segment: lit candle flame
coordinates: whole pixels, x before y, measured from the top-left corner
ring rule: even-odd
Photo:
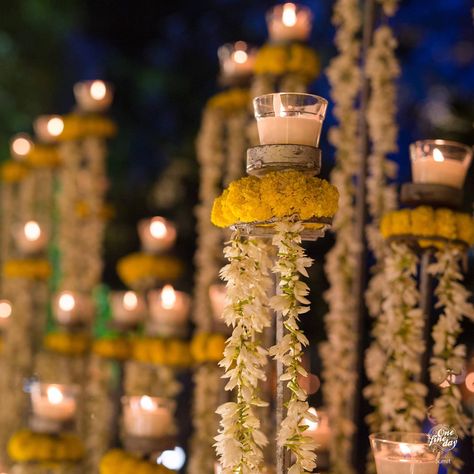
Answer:
[[[10,317],[12,313],[12,306],[10,302],[6,300],[0,300],[0,318],[2,319],[6,319]]]
[[[62,392],[59,388],[54,386],[51,386],[47,388],[47,395],[48,401],[52,404],[57,405],[61,403],[63,401],[64,397]]]
[[[297,21],[296,10],[296,5],[292,3],[286,3],[283,7],[282,17],[282,21],[284,25],[288,27],[294,27]]]
[[[11,149],[14,155],[23,156],[21,157],[28,155],[32,149],[33,146],[31,140],[24,136],[16,136],[11,143]]]
[[[31,242],[35,242],[36,241],[40,238],[41,234],[41,229],[39,225],[36,221],[29,221],[25,224],[24,229],[24,233],[27,240]]]
[[[46,128],[47,128],[48,133],[52,136],[58,136],[63,132],[64,128],[64,124],[63,120],[59,117],[53,117],[48,120]]]
[[[161,293],[161,301],[163,308],[168,309],[172,309],[174,306],[176,302],[176,295],[175,291],[171,285],[165,285],[162,290]]]
[[[444,157],[442,153],[438,148],[434,148],[433,151],[433,157],[434,161],[438,162],[442,162],[444,161]]]
[[[123,299],[123,305],[125,309],[131,311],[136,309],[138,305],[138,298],[135,292],[131,291],[128,291],[124,294]]]
[[[92,98],[98,101],[104,99],[105,95],[106,97],[107,90],[106,86],[104,82],[100,80],[96,80],[94,81],[93,81],[90,87],[90,94]]]
[[[399,448],[400,448],[400,452],[404,455],[407,455],[412,453],[411,449],[409,445],[405,443],[400,443]]]
[[[244,64],[248,59],[248,55],[245,51],[241,50],[238,50],[233,53],[233,58],[236,63],[240,64]]]
[[[140,398],[140,406],[143,410],[148,411],[153,411],[157,408],[155,403],[151,397],[145,395]]]
[[[74,296],[70,293],[64,292],[66,293],[61,294],[58,303],[61,310],[66,311],[68,312],[73,310],[76,304]]]
[[[167,235],[168,231],[165,222],[160,218],[153,218],[150,224],[150,232],[152,236],[153,237],[157,239],[161,239],[165,237]]]

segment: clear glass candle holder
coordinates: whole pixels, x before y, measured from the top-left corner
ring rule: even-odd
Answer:
[[[56,422],[65,422],[73,420],[75,416],[77,408],[77,403],[78,387],[75,385],[68,385],[44,383],[35,381],[30,384],[29,388],[31,400],[32,412],[36,417]]]
[[[76,100],[80,109],[85,112],[103,112],[109,108],[113,99],[113,89],[110,83],[100,80],[91,80],[89,81],[83,81],[75,84],[73,89]]]
[[[53,313],[57,322],[65,326],[76,326],[86,324],[92,320],[94,313],[94,305],[90,296],[76,291],[63,291],[56,293],[53,297]]]
[[[36,135],[41,142],[48,143],[53,142],[57,140],[62,133],[64,129],[64,122],[61,116],[57,115],[41,115],[35,120],[33,124]]]
[[[222,77],[229,78],[237,78],[249,76],[253,73],[253,69],[256,55],[256,49],[252,47],[243,41],[236,41],[238,42],[225,44],[218,48],[218,55]]]
[[[471,147],[458,142],[438,139],[434,140],[428,140],[416,141],[410,145],[410,153],[412,168],[413,183],[434,184],[439,184],[449,186],[455,188],[462,189],[468,169],[471,163],[473,151]]]
[[[45,250],[48,242],[48,237],[46,233],[37,221],[31,220],[16,226],[15,225],[13,235],[14,235],[16,247],[20,251],[22,255],[31,255],[36,254]]]
[[[328,102],[323,98],[315,95],[300,93],[283,93],[268,94],[254,98],[253,102],[255,115],[257,122],[260,144],[264,145],[275,144],[285,144],[304,145],[318,147],[322,125],[325,117]]]
[[[144,321],[147,314],[147,308],[145,298],[142,294],[132,291],[114,291],[110,293],[110,301],[112,312],[112,317],[115,322],[121,325],[128,326],[132,326]]]
[[[146,438],[159,438],[171,434],[174,428],[174,423],[173,418],[175,407],[175,403],[170,400],[158,397],[153,397],[146,395],[141,396],[130,396],[122,398],[124,431],[128,435]]]
[[[10,301],[6,299],[0,299],[0,332],[7,327],[11,319],[11,318],[13,311],[13,307]]]
[[[138,231],[143,251],[151,253],[161,253],[170,249],[174,245],[177,234],[176,229],[173,223],[163,217],[157,216],[148,219],[143,219],[138,222]]]
[[[209,290],[209,297],[212,311],[215,322],[223,322],[223,313],[225,308],[227,304],[226,293],[227,295],[226,285],[221,283],[218,283],[210,285]]]
[[[307,41],[310,35],[312,26],[312,14],[310,9],[302,5],[291,3],[284,3],[286,4],[277,5],[268,11],[266,17],[269,36],[271,41],[278,42],[301,41]]]
[[[424,433],[387,432],[389,433],[376,433],[369,436],[371,447],[375,460],[377,474],[438,474],[439,463],[436,455],[430,446],[429,435]]]
[[[24,160],[27,156],[34,148],[34,144],[29,134],[23,133],[19,133],[14,135],[10,141],[10,150],[12,157],[19,161]]]

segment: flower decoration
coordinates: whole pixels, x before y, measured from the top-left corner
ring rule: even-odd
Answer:
[[[474,244],[474,220],[470,215],[443,208],[439,209],[434,209],[427,206],[421,206],[414,209],[403,209],[385,214],[381,223],[381,233],[385,239],[394,238],[410,238],[417,241],[418,245],[422,247],[435,247],[442,248],[448,243],[457,243],[461,245],[470,246]]]
[[[1,165],[0,172],[0,176],[1,180],[5,182],[12,183],[20,181],[26,177],[29,172],[28,167],[23,164],[13,160],[9,160]]]
[[[51,332],[45,336],[43,343],[44,347],[48,350],[58,353],[71,356],[84,354],[89,349],[90,339],[88,333],[76,332]]]
[[[297,171],[290,170],[269,173],[260,178],[253,176],[245,177],[231,183],[221,196],[215,200],[211,218],[213,223],[219,227],[226,227],[237,224],[244,223],[266,222],[272,219],[279,219],[294,216],[301,220],[309,220],[313,218],[332,218],[337,211],[338,203],[338,190],[326,181]]]
[[[36,168],[48,168],[48,167],[52,168],[60,165],[61,159],[56,146],[52,146],[44,145],[37,143],[25,157],[25,163],[30,166]]]
[[[132,288],[138,288],[142,287],[153,286],[157,280],[175,280],[181,275],[183,268],[182,263],[177,259],[170,256],[162,255],[152,255],[138,252],[129,255],[123,258],[118,262],[117,271],[120,277],[125,284]]]
[[[171,367],[186,367],[190,365],[191,359],[188,343],[179,339],[169,339],[153,338],[139,338],[131,340],[131,358],[136,361],[153,364],[170,366]]]
[[[84,454],[84,450],[82,442],[76,435],[69,433],[63,433],[55,435],[40,433],[36,433],[29,430],[21,430],[13,435],[8,444],[8,453],[12,460],[16,462],[72,462],[81,460]]]
[[[105,454],[101,461],[99,470],[100,474],[115,474],[120,472],[122,474],[171,474],[175,471],[172,471],[162,465],[158,465],[141,459],[137,456],[119,449],[114,449]]]
[[[190,347],[191,355],[194,361],[198,363],[213,362],[217,362],[221,360],[223,356],[225,344],[225,337],[221,334],[216,334],[201,332],[194,334]]]
[[[37,259],[24,259],[20,260],[8,260],[3,263],[3,273],[6,278],[20,278],[32,280],[44,280],[48,279],[51,273],[51,268],[50,264],[47,260]]]
[[[219,93],[210,98],[207,103],[206,107],[212,109],[218,110],[225,114],[229,114],[243,110],[248,110],[251,101],[249,92],[247,89],[237,88],[233,88]]]
[[[266,75],[281,76],[287,74],[294,74],[302,77],[307,84],[316,78],[320,70],[320,66],[318,57],[313,49],[303,44],[294,43],[288,45],[266,44],[258,51],[255,62],[254,71],[256,75]]]
[[[103,338],[94,340],[92,346],[92,352],[100,357],[107,359],[121,360],[125,360],[130,358],[132,353],[132,345],[129,339],[121,337],[112,337],[108,338]]]

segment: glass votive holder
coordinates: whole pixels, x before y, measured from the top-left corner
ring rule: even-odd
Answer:
[[[92,320],[94,312],[94,305],[90,296],[76,291],[62,291],[57,293],[53,297],[53,313],[56,320],[59,324],[66,326],[79,326],[87,324]]]
[[[33,124],[35,132],[39,140],[45,143],[55,142],[62,133],[64,129],[64,121],[61,116],[57,115],[41,115],[35,120]]]
[[[312,21],[312,14],[310,9],[302,5],[291,3],[277,5],[269,10],[266,16],[267,24],[270,40],[274,42],[307,41],[311,33]]]
[[[20,161],[24,159],[34,148],[34,144],[29,134],[25,133],[19,133],[14,135],[10,141],[10,150],[12,157]]]
[[[10,301],[6,299],[0,299],[0,331],[1,331],[7,327],[11,318],[13,311],[13,307]]]
[[[256,49],[249,46],[245,41],[236,41],[238,42],[225,44],[218,48],[218,55],[222,77],[227,78],[237,78],[250,76],[253,72],[256,54]]]
[[[322,127],[328,103],[325,99],[315,95],[300,93],[273,93],[254,98],[253,102],[255,115],[257,122],[260,145],[281,144],[305,145],[314,147],[318,146]]]
[[[78,387],[74,385],[70,385],[54,384],[38,382],[32,382],[29,386],[32,410],[33,415],[38,418],[63,423],[73,420],[75,416],[77,408],[77,401]]]
[[[110,293],[110,301],[113,321],[119,325],[124,326],[134,326],[144,321],[147,313],[146,301],[143,295],[133,291],[114,291]]]
[[[148,295],[150,318],[147,324],[147,332],[163,336],[178,336],[182,335],[186,332],[191,302],[190,296],[184,292],[175,290],[172,285],[165,285],[162,289],[150,291]]]
[[[414,142],[410,146],[410,152],[413,183],[434,184],[444,185],[459,189],[462,189],[468,169],[471,163],[473,151],[471,147],[458,142],[438,139],[434,140],[423,140]]]
[[[215,321],[220,323],[224,321],[223,317],[223,313],[227,303],[226,296],[227,293],[225,284],[218,283],[210,285],[209,290],[209,297],[211,305],[212,313]]]
[[[377,474],[437,474],[439,466],[436,454],[431,450],[429,435],[424,433],[387,432],[389,433],[376,433],[369,436],[371,447],[375,460]]]
[[[30,255],[38,253],[46,249],[48,241],[47,235],[43,230],[38,222],[34,220],[30,220],[14,229],[15,244],[20,252],[25,255]]]
[[[160,438],[173,433],[174,425],[173,416],[175,408],[175,403],[170,400],[158,397],[153,397],[146,395],[141,396],[127,396],[122,398],[123,412],[123,421],[125,433],[130,436],[148,438]]]
[[[143,219],[138,222],[138,232],[142,247],[145,252],[154,253],[160,253],[170,249],[174,245],[176,238],[176,229],[173,223],[162,217],[156,216],[149,219]]]
[[[76,101],[80,109],[85,112],[103,112],[109,108],[113,99],[113,89],[110,83],[100,80],[91,80],[89,81],[83,81],[75,84],[73,89]]]

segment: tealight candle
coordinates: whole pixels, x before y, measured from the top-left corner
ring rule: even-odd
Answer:
[[[418,141],[410,145],[410,151],[412,167],[413,182],[420,183],[440,184],[460,189],[463,187],[466,174],[472,159],[472,148],[457,142],[442,140],[425,140]]]
[[[76,388],[72,386],[67,386],[55,384],[48,384],[35,382],[31,386],[31,399],[33,412],[36,416],[50,420],[63,422],[73,419],[75,415],[77,407],[75,395]]]
[[[55,318],[60,324],[67,325],[74,325],[87,323],[91,320],[94,310],[92,302],[88,296],[77,292],[63,291],[56,294],[53,299],[53,311]]]
[[[176,230],[173,224],[163,217],[152,217],[154,218],[140,220],[138,224],[138,231],[144,252],[156,253],[166,251],[172,247],[176,239]]]
[[[222,76],[228,78],[244,77],[252,74],[255,60],[256,52],[255,48],[250,48],[246,42],[242,41],[236,41],[238,42],[225,44],[218,49],[218,54]]]
[[[437,461],[436,454],[429,448],[429,435],[422,433],[409,433],[394,432],[390,433],[383,433],[373,434],[369,437],[375,460],[377,474],[437,474],[439,465]]]
[[[37,221],[32,220],[27,222],[16,231],[15,238],[16,245],[21,253],[28,255],[37,253],[45,249],[47,242],[47,237]]]
[[[322,124],[326,114],[327,103],[325,99],[314,95],[298,93],[275,93],[256,97],[253,101],[259,136],[261,145],[278,144],[286,144],[305,145],[318,147]]]
[[[223,322],[223,314],[225,307],[227,303],[226,298],[226,286],[223,284],[214,284],[209,286],[209,296],[213,315],[215,320],[219,322]]]
[[[62,133],[64,129],[64,122],[62,118],[58,115],[42,115],[37,118],[34,123],[34,129],[37,136],[41,141],[46,143],[55,141]]]
[[[12,305],[11,302],[5,299],[1,299],[0,302],[0,330],[6,327],[8,324],[13,311]]]
[[[171,401],[155,397],[145,396],[138,396],[124,397],[123,402],[123,417],[125,432],[129,435],[140,437],[144,437],[159,438],[168,435],[172,431],[173,425],[173,405]]]
[[[129,325],[134,325],[144,320],[146,313],[146,304],[143,296],[133,291],[116,291],[111,293],[110,299],[111,303],[113,320],[120,324]]]
[[[34,146],[33,142],[31,138],[28,134],[24,133],[19,133],[12,137],[10,144],[10,150],[11,154],[15,159],[20,160],[24,159],[32,150]]]
[[[166,285],[160,290],[154,290],[149,293],[149,309],[151,317],[148,327],[153,332],[166,336],[177,334],[185,330],[191,302],[190,298],[185,292],[177,291],[170,285]]]
[[[93,80],[89,81],[83,81],[74,85],[74,94],[80,109],[86,112],[102,112],[109,108],[113,99],[113,93],[111,85],[101,80]]]
[[[329,424],[329,419],[326,413],[322,410],[317,410],[311,407],[308,411],[318,418],[318,421],[313,421],[309,419],[305,419],[304,424],[308,426],[307,430],[304,433],[304,435],[312,438],[317,446],[317,451],[323,451],[329,449],[330,440],[331,436],[331,432]]]
[[[312,15],[310,9],[304,6],[291,3],[284,3],[286,4],[274,6],[267,14],[267,22],[270,40],[277,42],[284,41],[306,41],[309,37],[311,31],[312,21]]]

